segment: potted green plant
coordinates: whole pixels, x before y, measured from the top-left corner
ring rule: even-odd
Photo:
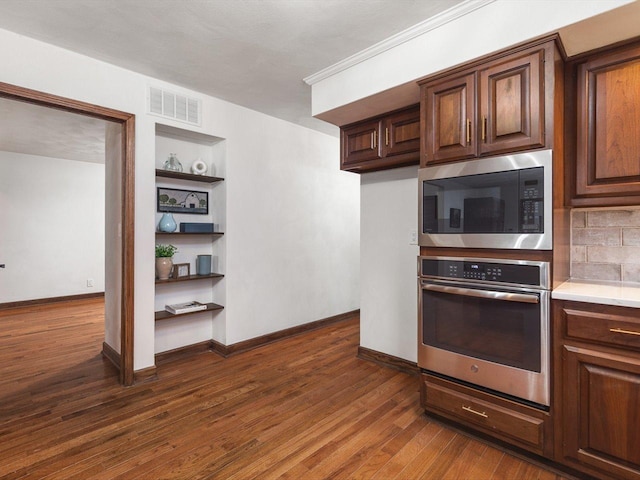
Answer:
[[[173,264],[172,257],[177,251],[177,247],[170,244],[168,245],[155,245],[156,267],[156,274],[160,280],[168,280]]]

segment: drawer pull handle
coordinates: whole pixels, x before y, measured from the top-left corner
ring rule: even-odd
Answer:
[[[475,410],[470,407],[466,406],[463,405],[462,408],[464,410],[479,416],[486,418],[488,418],[488,415],[484,412],[479,412]]]
[[[618,328],[609,328],[610,332],[615,333],[627,334],[628,335],[640,336],[640,332],[627,330],[622,329]]]

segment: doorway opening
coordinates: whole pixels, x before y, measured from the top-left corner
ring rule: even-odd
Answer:
[[[133,298],[134,266],[134,135],[135,115],[4,83],[0,83],[0,98],[25,102],[50,109],[78,114],[83,116],[107,121],[106,132],[105,184],[109,186],[105,208],[107,223],[113,226],[105,235],[106,254],[109,258],[105,265],[105,305],[113,327],[110,336],[107,332],[103,346],[103,354],[113,362],[119,370],[119,382],[124,385],[133,385],[133,318],[134,302]]]

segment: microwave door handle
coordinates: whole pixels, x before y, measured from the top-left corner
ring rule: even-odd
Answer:
[[[502,292],[489,290],[479,290],[453,286],[447,286],[432,284],[423,284],[422,289],[443,293],[459,295],[497,300],[524,303],[539,303],[539,298],[537,295],[517,293]]]

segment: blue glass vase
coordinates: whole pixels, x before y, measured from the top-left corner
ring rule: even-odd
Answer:
[[[172,213],[164,213],[158,224],[158,230],[161,232],[165,232],[170,233],[175,231],[177,227],[176,221],[174,219]]]

